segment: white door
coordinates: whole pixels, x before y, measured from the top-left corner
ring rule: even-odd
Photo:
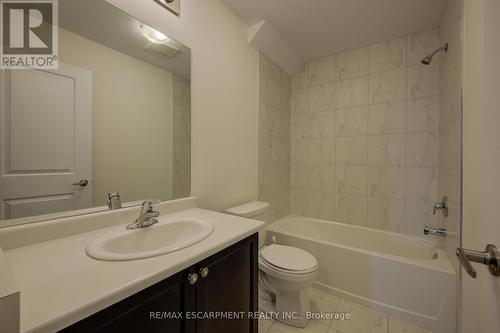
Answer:
[[[490,243],[500,247],[500,37],[500,0],[465,0],[464,69],[464,138],[463,227],[463,247],[474,250],[484,250],[485,246]],[[500,333],[500,278],[490,274],[485,265],[472,263],[473,268],[477,271],[477,279],[472,278],[462,268],[461,273],[462,292],[461,311],[462,322],[461,333]]]
[[[92,156],[92,72],[60,63],[59,70],[0,70],[0,219],[10,219],[90,207],[92,198],[92,182],[91,178]],[[86,186],[73,185],[81,180],[89,182]]]

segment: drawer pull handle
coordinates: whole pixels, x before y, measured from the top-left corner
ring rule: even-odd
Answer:
[[[197,283],[198,279],[198,274],[194,273],[188,276],[188,280],[191,285],[195,285]]]
[[[200,269],[200,274],[202,278],[206,278],[207,277],[209,273],[209,268],[207,267],[203,267],[205,268]]]

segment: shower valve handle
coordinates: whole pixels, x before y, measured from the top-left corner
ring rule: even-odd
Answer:
[[[456,254],[460,262],[468,274],[473,278],[477,278],[477,272],[473,267],[471,263],[472,262],[480,263],[488,266],[488,269],[491,274],[495,276],[500,276],[500,252],[495,245],[489,244],[486,247],[485,251],[475,251],[462,248],[457,248]]]

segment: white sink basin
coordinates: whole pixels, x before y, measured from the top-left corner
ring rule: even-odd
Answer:
[[[159,218],[159,223],[149,227],[133,230],[126,230],[125,226],[94,241],[87,246],[86,252],[89,256],[99,260],[118,261],[139,259],[157,256],[176,251],[193,245],[208,237],[213,232],[214,228],[212,223],[200,220],[184,218],[175,220]]]

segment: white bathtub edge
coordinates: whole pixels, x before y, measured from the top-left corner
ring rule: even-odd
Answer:
[[[299,237],[311,241],[317,242],[326,245],[334,245],[341,248],[357,251],[370,255],[374,255],[404,263],[410,264],[421,267],[436,270],[445,273],[456,275],[456,273],[448,259],[444,251],[440,248],[435,248],[440,258],[430,261],[425,260],[423,261],[412,259],[402,257],[384,253],[351,246],[337,243],[335,242],[329,242],[291,233],[286,230],[280,225],[273,226],[272,224],[266,227],[267,230],[271,232],[278,233],[293,237]],[[413,236],[401,235],[407,237],[411,237]],[[330,222],[334,224],[338,222]],[[317,220],[323,222],[325,221]]]
[[[393,318],[407,322],[411,322],[415,325],[421,328],[432,330],[436,328],[436,326],[440,326],[439,319],[435,317],[413,312],[399,308],[354,294],[348,292],[320,282],[316,281],[311,286],[326,293],[362,306],[372,311],[381,313]],[[444,330],[450,332],[454,331],[454,328],[449,327]],[[429,321],[435,323],[429,327]]]

